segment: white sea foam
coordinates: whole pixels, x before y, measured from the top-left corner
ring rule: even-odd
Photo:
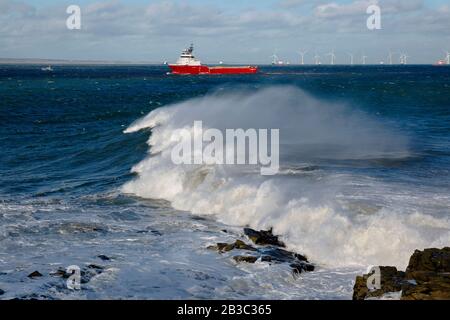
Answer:
[[[410,156],[407,138],[367,115],[340,104],[320,101],[293,87],[274,87],[252,91],[237,91],[230,93],[218,93],[157,109],[130,126],[125,132],[129,133],[148,128],[152,128],[149,156],[132,169],[139,177],[123,186],[123,192],[147,198],[170,200],[174,208],[191,211],[196,214],[211,215],[222,222],[237,226],[249,226],[259,229],[273,227],[274,233],[282,235],[289,248],[308,255],[311,260],[330,266],[371,265],[394,265],[405,267],[412,252],[416,249],[433,246],[441,247],[450,244],[450,222],[447,216],[433,216],[421,210],[419,201],[415,208],[410,202],[417,197],[416,185],[407,188],[358,174],[339,174],[328,169],[301,170],[317,162],[330,164],[341,160],[364,161],[370,159],[404,159]],[[174,165],[171,160],[172,134],[177,128],[191,130],[195,120],[202,120],[204,127],[223,129],[230,128],[279,128],[282,174],[274,177],[260,177],[258,168],[242,166],[226,166]],[[448,197],[442,197],[440,207],[448,207]],[[399,187],[404,188],[396,199]]]

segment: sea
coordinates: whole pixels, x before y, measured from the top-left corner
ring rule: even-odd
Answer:
[[[415,249],[450,246],[450,68],[427,66],[262,66],[256,75],[177,76],[168,74],[167,66],[53,66],[52,72],[35,65],[1,65],[0,70],[0,285],[1,299],[351,299],[355,277],[375,265],[392,265],[403,271]],[[277,175],[264,176],[252,165],[176,165],[170,160],[174,131],[193,128],[194,121],[202,121],[204,127],[221,129],[280,129],[280,169]],[[233,258],[238,252],[219,253],[208,246],[240,239],[250,244],[243,231],[246,226],[260,231],[270,229],[287,245],[285,249],[305,255],[316,267],[315,271],[294,275],[289,265],[263,262],[237,264]],[[78,265],[84,278],[78,291],[68,287],[61,270]]]

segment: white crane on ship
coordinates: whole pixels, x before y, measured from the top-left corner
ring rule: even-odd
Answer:
[[[334,52],[334,49],[329,53],[326,55],[331,57],[331,65],[334,65],[335,63],[336,56]]]
[[[308,51],[300,51],[298,52],[301,56],[301,65],[304,65],[304,58],[307,52],[308,54]]]

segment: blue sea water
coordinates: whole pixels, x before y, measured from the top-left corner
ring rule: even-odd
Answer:
[[[393,264],[404,268],[414,249],[450,245],[450,68],[425,66],[378,66],[262,67],[260,74],[243,76],[171,76],[163,66],[55,66],[53,72],[42,71],[40,66],[0,65],[0,286],[5,293],[0,298],[86,299],[93,298],[155,299],[204,298],[351,299],[354,276],[371,264]],[[282,170],[278,176],[264,179],[253,174],[223,172],[215,168],[177,169],[151,150],[165,151],[165,140],[173,129],[189,124],[194,120],[203,120],[217,126],[278,126],[281,133]],[[318,266],[317,271],[294,277],[286,266],[257,263],[253,265],[237,264],[229,256],[205,249],[216,242],[232,241],[242,236],[242,227],[247,225],[256,228],[274,228],[291,249],[305,254]],[[106,268],[77,291],[66,289],[65,280],[49,275],[56,270],[73,264],[83,267],[91,263]],[[37,269],[43,276],[32,280],[26,276]],[[152,125],[161,115],[165,119],[157,128]],[[99,255],[107,255],[111,260],[101,260]],[[193,186],[185,183],[199,180]]]

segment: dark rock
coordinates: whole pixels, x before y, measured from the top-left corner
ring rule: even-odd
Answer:
[[[208,249],[211,249],[216,250],[222,253],[230,251],[234,249],[247,250],[252,251],[256,251],[257,249],[251,246],[240,240],[236,240],[235,243],[228,244],[226,243],[217,243],[217,245],[208,247]]]
[[[283,249],[271,247],[272,248],[265,248],[261,249],[262,252],[267,260],[268,262],[270,257],[270,262],[285,263],[283,262],[290,263],[294,261],[307,261],[306,257]]]
[[[406,272],[406,281],[402,289],[402,300],[450,300],[450,247],[440,249],[432,248],[421,251],[416,250],[410,259]]]
[[[105,268],[102,266],[97,265],[93,264],[91,264],[86,267],[85,267],[80,271],[81,275],[81,283],[84,284],[88,283],[94,276],[101,274],[104,270]]]
[[[315,268],[313,264],[302,262],[298,262],[300,263],[294,263],[290,264],[290,268],[291,267],[294,274],[299,274],[303,272],[311,272],[315,270]]]
[[[245,250],[253,251],[257,251],[257,249],[251,246],[246,244],[246,243],[240,240],[236,240],[234,244],[234,248],[236,249]]]
[[[104,261],[109,261],[112,259],[108,257],[109,256],[103,255],[98,255],[98,259],[99,258]]]
[[[158,236],[162,236],[162,233],[156,230],[151,230],[151,233],[154,235]]]
[[[255,244],[260,245],[270,245],[282,247],[285,247],[285,244],[283,242],[279,241],[278,236],[274,236],[272,233],[272,229],[265,231],[264,230],[258,231],[249,228],[245,228],[244,231],[245,235],[247,235]]]
[[[381,288],[376,290],[370,291],[367,285],[367,281],[369,277],[374,273],[361,276],[357,276],[354,287],[353,300],[363,300],[369,298],[381,297],[383,295],[387,293],[393,292],[397,292],[402,290],[402,285],[404,281],[405,277],[405,272],[399,271],[394,267],[386,266],[382,266],[378,268],[380,268],[381,276],[380,280]]]
[[[258,259],[258,257],[256,256],[234,256],[233,259],[237,262],[255,263]]]
[[[26,277],[33,278],[41,277],[43,276],[40,272],[36,271],[35,271],[31,273]]]
[[[450,247],[445,247],[447,248],[439,249],[434,248],[430,249],[426,249],[422,251],[416,250],[410,259],[409,264],[406,271],[406,276],[410,279],[408,275],[412,272],[419,271],[429,271],[439,273],[446,272],[450,272]]]
[[[70,274],[66,272],[67,271],[61,268],[59,268],[59,269],[55,271],[50,273],[51,276],[55,277],[59,277],[64,278],[66,279],[70,277]]]
[[[298,274],[302,272],[314,270],[314,265],[310,264],[305,256],[291,252],[279,247],[284,247],[284,244],[278,240],[278,237],[272,234],[272,230],[266,231],[257,231],[247,228],[243,231],[255,244],[262,245],[256,248],[247,244],[241,240],[237,240],[233,243],[218,243],[213,246],[209,246],[208,249],[216,250],[221,253],[229,252],[236,249],[239,250],[253,251],[252,255],[239,256],[234,256],[233,259],[237,262],[255,263],[260,258],[262,262],[275,263],[286,263],[290,265],[294,274]]]
[[[385,293],[402,291],[401,300],[450,300],[450,247],[441,249],[426,249],[422,251],[416,250],[410,259],[406,272],[397,271],[396,267],[380,267],[381,275],[381,289],[373,291],[369,291],[367,287],[367,280],[370,275],[357,276],[355,284],[353,298],[355,300],[362,300],[373,297],[379,297]]]
[[[80,274],[81,278],[80,281],[83,285],[84,284],[88,283],[93,277],[102,273],[103,272],[105,268],[101,266],[93,264],[91,264],[84,267],[80,270]],[[52,276],[61,278],[66,279],[67,279],[74,274],[76,274],[74,272],[70,273],[65,270],[66,269],[60,268],[59,269],[49,274]]]
[[[104,268],[104,267],[93,264],[89,264],[91,265],[86,266],[90,269],[103,270]]]
[[[227,252],[233,250],[235,248],[234,244],[220,243],[218,243],[217,246],[219,251],[223,252]]]
[[[417,278],[416,279],[407,281],[402,287],[402,300],[450,300],[450,273],[436,273],[424,272],[421,274],[418,272],[413,275]]]

